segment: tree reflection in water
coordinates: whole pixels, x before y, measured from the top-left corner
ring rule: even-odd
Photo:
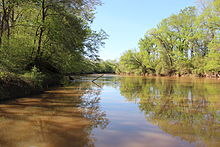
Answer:
[[[92,129],[97,127],[104,128],[108,125],[109,121],[106,117],[105,112],[102,111],[99,106],[99,100],[100,88],[94,88],[91,82],[86,82],[80,83],[78,82],[70,87],[66,87],[50,90],[39,96],[28,98],[17,99],[17,100],[8,102],[0,105],[0,146],[9,147],[27,147],[31,146],[50,147],[66,147],[75,146],[79,147],[83,146],[87,146],[91,147],[94,146],[94,140],[91,133]]]
[[[187,141],[196,143],[197,145],[216,146],[220,146],[220,140],[219,142],[220,134],[220,101],[219,97],[220,91],[220,85],[213,82],[209,83],[202,80],[196,81],[192,81],[188,79],[182,79],[182,81],[159,78],[146,79],[140,78],[128,78],[121,78],[120,82],[121,88],[120,86],[121,95],[127,98],[128,101],[133,101],[138,103],[140,110],[144,112],[148,121],[159,126],[163,130],[168,133],[174,136],[178,136],[182,139]]]
[[[147,121],[158,126],[163,131],[173,136],[172,138],[178,137],[185,141],[195,144],[197,146],[207,146],[216,147],[220,146],[219,137],[220,139],[220,98],[219,100],[220,87],[219,83],[202,80],[194,81],[188,79],[156,78],[126,77],[103,77],[96,81],[96,85],[91,82],[91,78],[82,82],[77,82],[67,87],[59,88],[50,90],[39,96],[19,99],[2,104],[0,104],[0,146],[13,147],[28,147],[32,146],[41,147],[85,147],[83,146],[93,147],[95,143],[99,142],[100,138],[104,140],[106,144],[111,146],[112,141],[117,142],[113,145],[126,146],[132,143],[137,143],[143,147],[146,140],[158,139],[159,143],[164,135],[159,133],[158,136],[151,136],[153,132],[147,132],[149,136],[143,136],[139,135],[146,130],[141,130],[146,124],[140,123],[143,125],[138,130],[137,124],[144,119],[139,119],[129,122],[133,117],[129,115],[123,116],[128,109],[132,106],[123,102],[122,107],[127,109],[117,109],[111,110],[112,105],[120,105],[120,103],[105,104],[108,108],[108,114],[117,113],[115,118],[111,120],[111,125],[101,133],[97,141],[93,133],[94,128],[99,128],[104,129],[109,123],[106,114],[101,108],[100,96],[104,97],[100,94],[102,90],[110,90],[112,99],[106,101],[111,102],[118,98],[108,87],[113,87],[114,91],[120,90],[120,94],[126,98],[126,100],[136,103],[141,111],[144,112]],[[138,118],[143,116],[137,110],[132,115],[138,114]],[[128,139],[126,144],[124,140]],[[168,141],[165,139],[163,143]],[[137,142],[133,142],[135,138]],[[154,145],[153,141],[150,145]]]

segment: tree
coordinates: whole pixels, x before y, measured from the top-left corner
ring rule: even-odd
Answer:
[[[211,1],[200,2],[203,6],[201,10],[195,7],[187,7],[181,10],[178,14],[173,14],[167,18],[163,19],[156,28],[149,30],[142,39],[138,43],[139,47],[139,51],[134,51],[130,50],[125,53],[121,57],[118,68],[120,72],[133,73],[156,73],[160,75],[176,75],[181,76],[187,74],[195,74],[198,76],[204,76],[206,72],[219,72],[219,44],[220,14],[220,0],[209,0]]]
[[[206,70],[208,72],[217,73],[215,74],[220,74],[220,40],[218,39],[216,39],[212,41],[209,45],[209,47],[210,51],[206,59],[205,71]]]
[[[0,11],[0,56],[3,60],[0,61],[0,68],[8,71],[22,73],[30,70],[34,67],[37,67],[40,71],[52,73],[57,73],[61,74],[77,72],[83,72],[81,67],[89,66],[90,59],[94,60],[98,58],[98,51],[100,46],[104,45],[103,40],[107,39],[107,34],[102,30],[98,32],[91,29],[90,26],[94,18],[96,6],[102,3],[98,0],[9,0],[3,0],[0,5],[2,8]]]

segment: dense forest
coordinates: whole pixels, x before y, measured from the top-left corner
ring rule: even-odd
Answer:
[[[4,99],[20,97],[40,92],[49,86],[61,83],[66,75],[71,75],[85,73],[95,73],[114,72],[111,66],[112,62],[100,60],[98,55],[99,48],[105,44],[103,41],[109,37],[104,30],[95,31],[90,28],[95,17],[96,8],[103,3],[99,0],[1,0],[0,3],[0,81],[0,99]]]
[[[32,72],[37,72],[55,74],[73,74],[80,73],[101,72],[102,68],[99,67],[105,67],[107,61],[100,61],[98,58],[98,51],[100,46],[104,45],[104,41],[108,36],[102,29],[98,32],[91,29],[91,25],[93,21],[95,12],[97,6],[101,5],[100,0],[2,0],[0,3],[0,57],[0,75],[7,73],[13,73],[23,75]]]
[[[199,1],[197,7],[188,7],[184,9],[180,10],[179,14],[174,14],[162,20],[157,26],[157,27],[147,31],[143,38],[138,42],[139,48],[137,49],[126,50],[121,57],[116,70],[117,73],[129,74],[156,75],[175,75],[182,76],[186,75],[207,76],[220,77],[220,0],[207,0],[205,1]]]

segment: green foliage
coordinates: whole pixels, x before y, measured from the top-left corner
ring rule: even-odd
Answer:
[[[196,55],[192,60],[193,69],[192,72],[197,75],[204,75],[205,71],[204,67],[205,65],[205,59],[203,57]]]
[[[28,71],[33,72],[33,69],[37,68],[41,72],[53,74],[62,74],[88,72],[86,71],[82,71],[92,64],[91,58],[93,60],[98,58],[97,54],[100,46],[104,45],[103,40],[107,39],[107,34],[102,30],[99,32],[94,31],[89,27],[94,17],[96,6],[101,4],[100,0],[79,0],[75,1],[63,0],[59,1],[55,0],[33,0],[29,1],[25,0],[6,0],[0,2],[0,12],[4,17],[0,17],[0,70],[22,74]]]
[[[117,70],[118,73],[138,74],[150,74],[155,73],[159,75],[173,75],[177,74],[180,76],[188,74],[195,74],[203,77],[207,73],[211,72],[218,73],[220,70],[220,50],[219,52],[220,44],[220,34],[219,30],[220,28],[219,24],[220,20],[220,0],[214,0],[216,1],[211,1],[205,5],[204,4],[204,9],[200,12],[194,7],[188,7],[184,9],[180,10],[179,14],[174,14],[169,17],[164,19],[159,23],[157,27],[148,31],[145,35],[139,42],[139,50],[129,50],[122,55]]]
[[[206,63],[205,70],[209,72],[216,72],[216,73],[220,72],[220,40],[216,40],[218,39],[215,40],[209,44],[209,47],[210,51],[206,59]]]
[[[34,87],[39,87],[43,88],[42,85],[43,87],[43,83],[45,79],[45,75],[41,72],[35,67],[33,67],[30,72],[25,73],[22,77],[26,80],[32,83],[32,85],[36,86]]]
[[[116,69],[116,64],[118,63],[114,60],[107,60],[105,61],[101,60],[99,61],[93,61],[93,66],[92,64],[93,70],[92,70],[93,72],[91,73],[115,73]]]

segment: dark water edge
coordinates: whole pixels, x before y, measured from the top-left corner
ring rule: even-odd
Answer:
[[[174,74],[170,75],[164,74],[156,75],[158,74],[151,74],[141,75],[133,74],[121,73],[116,75],[126,76],[130,76],[143,77],[161,77],[176,78],[197,78],[212,79],[220,79],[220,73],[214,73],[198,74],[181,74],[183,75],[178,74]]]
[[[35,81],[18,77],[19,76],[9,76],[2,78],[0,78],[0,101],[5,101],[23,97],[34,95],[42,93],[49,87],[55,86],[60,84],[61,82],[62,76],[54,75],[49,76],[47,75],[40,84]]]

